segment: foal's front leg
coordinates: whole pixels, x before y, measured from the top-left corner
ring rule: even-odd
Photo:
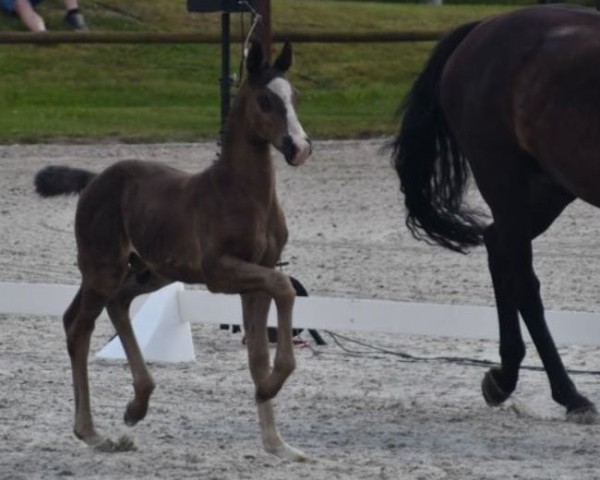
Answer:
[[[270,369],[267,330],[267,320],[271,297],[263,292],[241,294],[242,300],[244,325],[249,358],[250,371],[257,390],[257,404],[263,444],[266,451],[280,457],[295,460],[303,460],[307,458],[304,453],[286,444],[282,439],[277,429],[273,410],[272,399],[259,398],[260,386],[269,375]],[[278,353],[280,352],[279,342],[291,342],[291,336],[278,329]],[[290,347],[288,351],[292,354],[291,362],[293,362],[293,351]],[[276,357],[276,364],[280,362]]]
[[[283,458],[303,461],[307,457],[300,451],[285,444],[277,432],[271,400],[279,391],[295,367],[292,337],[292,310],[295,296],[295,292],[288,277],[276,270],[249,263],[230,256],[224,256],[204,267],[207,288],[213,292],[234,293],[243,292],[242,300],[251,374],[256,387],[256,396],[263,443],[267,451]],[[273,369],[269,368],[269,357],[267,333],[267,316],[271,297],[275,301],[278,317],[278,340]]]

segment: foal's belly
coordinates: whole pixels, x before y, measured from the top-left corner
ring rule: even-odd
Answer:
[[[144,268],[172,281],[180,281],[186,283],[204,283],[202,268],[202,254],[199,244],[194,235],[189,232],[183,231],[166,220],[165,222],[149,222],[136,232],[131,232],[130,241],[130,249],[139,259]]]
[[[282,249],[280,243],[273,235],[262,235],[251,238],[247,236],[224,238],[219,241],[219,247],[218,251],[203,252],[200,247],[201,240],[194,237],[187,237],[187,243],[181,234],[172,237],[160,239],[152,235],[139,242],[132,242],[131,250],[139,259],[141,271],[145,269],[171,281],[178,281],[190,284],[206,284],[202,266],[205,253],[213,256],[215,261],[222,256],[234,257],[247,263],[273,267],[279,258]]]
[[[205,282],[201,269],[192,266],[163,264],[156,268],[156,272],[161,276],[174,281],[177,281],[189,284],[204,284]]]

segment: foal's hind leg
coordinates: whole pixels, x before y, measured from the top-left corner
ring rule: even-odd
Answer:
[[[96,433],[91,412],[87,363],[90,345],[91,336],[95,326],[95,322],[105,305],[107,298],[98,292],[81,287],[64,315],[63,321],[67,339],[67,349],[70,357],[72,369],[75,405],[75,417],[74,434],[89,445],[99,445],[103,439]]]
[[[483,384],[484,395],[494,403],[502,402],[514,388],[518,376],[519,356],[525,352],[513,341],[521,335],[514,330],[516,322],[515,304],[521,314],[539,353],[549,378],[554,400],[566,407],[569,415],[582,416],[595,415],[595,408],[592,403],[579,393],[568,376],[545,321],[544,309],[539,290],[540,285],[533,268],[531,240],[543,232],[572,200],[572,196],[545,177],[533,176],[528,180],[511,182],[510,191],[504,191],[502,202],[491,202],[490,206],[494,215],[495,227],[497,233],[496,250],[492,255],[498,255],[495,260],[489,259],[495,284],[502,284],[501,288],[496,290],[496,295],[502,299],[498,306],[501,325],[501,344],[502,369],[488,372]],[[508,271],[497,267],[497,260],[501,260],[502,254],[507,259]],[[489,232],[488,248],[493,245],[493,233]],[[507,334],[508,329],[513,329],[511,333]]]
[[[160,278],[148,272],[143,276],[143,282],[139,273],[130,272],[117,293],[111,299],[106,306],[109,316],[122,343],[133,377],[134,398],[128,404],[124,416],[124,422],[131,427],[144,418],[148,409],[149,399],[155,387],[155,384],[143,358],[132,328],[129,315],[129,308],[134,298],[141,294],[157,290],[170,282]]]

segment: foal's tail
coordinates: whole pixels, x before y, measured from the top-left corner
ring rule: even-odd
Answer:
[[[63,166],[47,166],[37,173],[34,180],[35,189],[38,194],[43,197],[47,197],[70,194],[78,194],[96,177],[95,173],[82,169],[74,168]]]
[[[482,244],[483,227],[477,214],[463,205],[463,199],[469,175],[469,168],[465,157],[449,130],[440,103],[440,86],[442,73],[447,61],[457,47],[480,22],[473,22],[457,28],[439,42],[418,78],[398,109],[398,115],[404,114],[400,132],[392,143],[394,165],[400,180],[400,190],[404,193],[407,212],[406,225],[416,239],[428,238],[442,246],[463,253],[468,247]]]

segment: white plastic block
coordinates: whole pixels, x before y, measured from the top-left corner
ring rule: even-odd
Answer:
[[[195,355],[190,323],[182,321],[179,311],[178,293],[184,289],[183,283],[173,283],[149,295],[132,320],[133,328],[139,345],[145,360],[153,362],[187,362],[195,360]],[[126,360],[126,356],[119,338],[117,336],[96,354],[98,358]]]

